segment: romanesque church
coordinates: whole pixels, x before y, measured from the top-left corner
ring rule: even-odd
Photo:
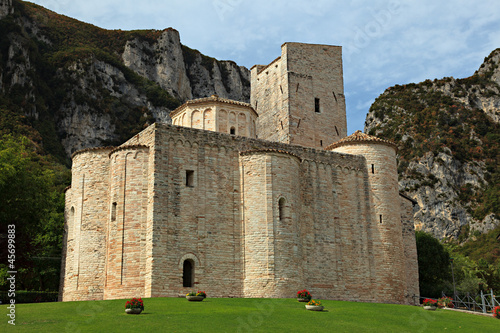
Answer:
[[[256,65],[251,68],[251,104],[213,96],[189,101],[171,112],[172,124],[155,123],[120,146],[84,149],[73,153],[72,183],[66,192],[66,222],[61,279],[61,300],[96,300],[138,297],[177,297],[193,290],[204,290],[212,297],[291,298],[301,289],[307,288],[315,299],[329,299],[409,304],[418,302],[418,268],[413,222],[413,200],[399,193],[396,159],[397,148],[392,142],[357,132],[347,137],[341,46],[284,43],[279,57],[266,66]]]

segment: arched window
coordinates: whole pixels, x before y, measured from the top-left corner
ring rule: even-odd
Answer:
[[[278,202],[279,216],[279,221],[283,223],[286,216],[285,208],[286,200],[284,197],[281,197]]]
[[[194,285],[194,261],[190,259],[188,259],[183,262],[183,287],[193,287]]]

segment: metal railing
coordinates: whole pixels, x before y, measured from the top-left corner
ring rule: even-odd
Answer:
[[[467,293],[461,294],[457,293],[452,297],[452,301],[455,308],[460,309],[471,311],[481,312],[485,313],[492,312],[493,308],[500,305],[499,301],[500,297],[496,297],[491,288],[490,293],[485,294],[482,290],[479,294],[475,294]],[[441,296],[445,297],[447,296],[443,291]]]

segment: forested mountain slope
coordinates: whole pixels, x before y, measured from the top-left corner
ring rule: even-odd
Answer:
[[[132,31],[106,30],[58,14],[31,3],[14,0],[0,0],[0,109],[2,113],[12,112],[23,117],[23,122],[40,133],[40,144],[46,151],[68,161],[69,155],[76,150],[96,146],[119,144],[154,121],[169,122],[169,112],[186,100],[216,94],[222,97],[245,101],[249,100],[249,70],[230,61],[219,61],[181,44],[178,32],[173,29]]]
[[[420,208],[415,215],[415,225],[441,239],[446,238],[457,239],[461,241],[472,238],[497,226],[500,220],[500,133],[499,129],[500,109],[500,49],[496,49],[486,58],[481,66],[471,77],[460,79],[450,77],[437,80],[391,87],[376,99],[370,109],[365,121],[365,132],[386,139],[391,139],[398,144],[400,190],[418,201]]]

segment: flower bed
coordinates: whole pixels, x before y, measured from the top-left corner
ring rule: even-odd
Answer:
[[[141,298],[132,298],[132,299],[126,302],[125,309],[126,313],[131,314],[139,314],[144,310],[144,306],[143,302]]]
[[[423,306],[426,306],[437,307],[437,301],[432,299],[426,298],[428,299],[424,299],[423,304]]]
[[[493,310],[492,313],[493,311],[493,317],[498,318],[496,319],[500,319],[500,306],[496,306]]]
[[[451,297],[442,297],[438,299],[437,304],[439,308],[447,307],[449,308],[453,308],[454,306],[453,301]]]
[[[322,311],[324,308],[325,307],[321,305],[321,301],[316,301],[311,299],[305,306],[307,310],[318,311]]]
[[[298,300],[304,302],[302,301],[307,301],[311,300],[312,297],[310,293],[305,289],[297,292],[297,298]]]

